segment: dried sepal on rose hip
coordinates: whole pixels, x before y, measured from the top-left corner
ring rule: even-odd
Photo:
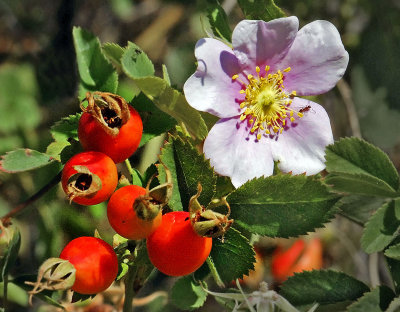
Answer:
[[[102,153],[93,151],[90,151],[77,154],[67,161],[63,169],[61,179],[62,187],[67,196],[70,200],[82,205],[94,205],[102,202],[108,199],[114,191],[118,182],[118,174],[116,166],[110,157]]]
[[[197,234],[207,237],[222,237],[222,241],[224,236],[224,235],[229,228],[232,224],[234,220],[229,219],[230,211],[231,211],[230,206],[225,197],[219,199],[213,200],[210,204],[207,209],[198,202],[198,199],[202,191],[202,187],[200,183],[198,185],[197,193],[190,199],[189,204],[189,211],[191,216],[191,220],[193,227]],[[218,206],[226,206],[228,210],[226,215],[214,211],[210,208],[220,207]]]
[[[149,188],[154,177],[152,177],[145,188],[140,186],[132,185],[124,186],[113,193],[108,203],[107,210],[107,216],[110,224],[117,233],[122,236],[129,239],[134,240],[144,239],[154,232],[161,223],[162,219],[162,209],[168,202],[172,194],[171,174],[168,168],[162,163],[165,169],[166,175],[166,182],[152,189]]]
[[[36,282],[25,281],[25,284],[33,286],[32,290],[28,291],[29,295],[29,301],[32,306],[32,299],[33,295],[37,295],[44,290],[67,290],[74,286],[75,280],[75,276],[76,270],[74,266],[67,260],[59,258],[49,258],[40,266]]]
[[[82,101],[80,106],[83,113],[79,121],[78,130],[78,136],[82,146],[86,150],[90,150],[102,152],[112,158],[115,163],[122,162],[133,154],[138,147],[142,136],[143,128],[142,121],[137,111],[128,104],[125,99],[120,96],[111,93],[98,91],[92,93],[88,92],[84,101]],[[82,103],[88,102],[86,108]]]

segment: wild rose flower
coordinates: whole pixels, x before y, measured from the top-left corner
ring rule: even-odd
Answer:
[[[305,173],[312,176],[325,168],[324,147],[333,142],[333,138],[329,118],[325,110],[318,104],[296,96],[318,95],[330,90],[344,74],[349,58],[344,48],[337,30],[332,24],[326,21],[315,21],[298,30],[298,19],[294,17],[286,17],[266,22],[258,20],[243,20],[234,29],[232,37],[232,48],[217,39],[205,38],[198,41],[195,48],[195,53],[198,63],[197,71],[185,82],[184,90],[188,103],[197,110],[208,112],[220,118],[210,131],[204,143],[204,153],[218,174],[231,177],[233,185],[237,187],[252,178],[272,175],[275,160],[280,170],[297,174]]]

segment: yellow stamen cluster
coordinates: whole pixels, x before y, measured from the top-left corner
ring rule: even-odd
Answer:
[[[303,114],[290,108],[293,99],[296,94],[295,90],[288,95],[284,90],[283,82],[284,74],[290,71],[291,67],[285,68],[282,73],[279,69],[276,73],[268,73],[271,67],[265,66],[265,75],[260,75],[261,68],[256,66],[257,77],[250,75],[247,76],[248,83],[242,82],[237,74],[232,76],[232,79],[242,84],[242,88],[240,93],[245,95],[245,99],[241,102],[240,107],[243,111],[240,117],[241,121],[247,120],[251,128],[250,132],[256,135],[259,141],[263,134],[268,135],[272,133],[282,133],[285,128],[287,117],[291,122],[295,121],[295,116],[302,118]]]

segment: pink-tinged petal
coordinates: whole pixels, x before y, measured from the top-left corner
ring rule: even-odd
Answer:
[[[209,38],[205,38],[198,41],[195,48],[195,54],[198,63],[198,67],[196,71],[186,82],[183,87],[186,98],[189,104],[197,110],[207,112],[221,118],[229,118],[240,114],[239,99],[244,97],[239,92],[242,86],[238,81],[233,81],[232,76],[239,73],[240,70],[237,58],[233,53],[231,48],[218,40]]]
[[[298,95],[315,95],[324,93],[332,89],[343,75],[346,69],[349,60],[349,56],[343,45],[338,31],[333,24],[327,21],[316,21],[306,25],[300,29],[288,53],[279,66],[282,69],[291,66],[291,71],[285,74],[284,86],[288,91],[296,90]]]
[[[235,54],[237,56],[242,67],[248,74],[254,74],[256,65],[264,68],[266,64],[270,66],[272,71],[276,71],[274,64],[281,61],[287,53],[295,38],[298,30],[299,23],[297,17],[292,16],[273,20],[267,23],[260,20],[242,20],[235,28],[232,37],[232,43]]]
[[[274,165],[272,155],[269,146],[256,141],[254,135],[249,137],[249,129],[246,125],[246,122],[242,122],[237,118],[232,118],[228,119],[222,119],[217,122],[210,131],[205,141],[203,149],[206,158],[210,159],[211,164],[214,168],[216,172],[222,175],[230,177],[234,186],[238,187],[247,181],[256,177],[267,176],[272,175]]]
[[[303,99],[295,97],[291,106],[291,108],[298,110],[308,106],[312,106],[309,110],[305,112],[303,118],[297,118],[295,122],[290,124],[288,129],[278,136],[277,140],[271,140],[271,148],[273,155],[275,161],[279,161],[278,167],[284,172],[291,172],[294,174],[306,173],[308,175],[316,174],[325,168],[325,147],[333,142],[333,137],[329,118],[323,107],[316,103]]]

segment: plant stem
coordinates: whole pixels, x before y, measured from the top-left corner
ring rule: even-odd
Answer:
[[[130,162],[129,159],[126,159],[125,162],[125,164],[131,176],[131,180],[135,179],[134,178],[135,175],[136,177],[136,173],[135,173],[133,168],[132,167]]]
[[[8,288],[8,274],[6,274],[3,279],[3,310],[4,312],[7,311],[7,304]]]
[[[125,297],[123,307],[123,312],[131,312],[132,310],[132,305],[133,299],[135,295],[134,285],[134,281],[136,277],[136,265],[134,265],[129,268],[124,280],[125,288]]]
[[[14,217],[19,214],[28,206],[34,202],[41,197],[50,190],[50,189],[61,181],[61,177],[62,173],[61,170],[57,175],[36,193],[25,201],[18,205],[13,209],[1,218],[1,220],[3,224],[7,222],[10,218]]]
[[[206,261],[207,264],[216,283],[219,287],[224,288],[225,286],[219,275],[213,262],[209,256]]]
[[[339,92],[341,95],[346,108],[348,114],[349,122],[353,137],[354,136],[360,138],[362,137],[361,132],[358,116],[354,101],[353,102],[352,95],[352,91],[350,87],[344,79],[342,79],[338,81],[337,85]]]

